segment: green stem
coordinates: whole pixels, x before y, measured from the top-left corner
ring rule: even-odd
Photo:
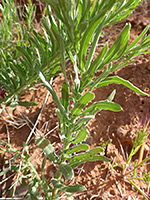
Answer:
[[[39,182],[41,186],[42,185],[43,185],[42,181],[34,167],[30,162],[31,161],[27,160],[26,163],[31,169],[34,174]]]
[[[147,195],[143,192],[145,191],[142,191],[135,183],[134,185],[134,181],[133,183],[130,179],[127,180],[137,189],[146,200],[148,200]]]
[[[54,188],[52,192],[52,199],[56,199],[58,190],[60,190],[58,188]],[[62,175],[62,173],[58,171],[55,173],[55,178],[58,179],[60,179]]]

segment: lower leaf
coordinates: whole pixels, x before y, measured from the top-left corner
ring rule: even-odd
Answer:
[[[85,186],[77,184],[76,185],[72,185],[65,187],[64,191],[67,192],[72,193],[81,192],[87,190]]]

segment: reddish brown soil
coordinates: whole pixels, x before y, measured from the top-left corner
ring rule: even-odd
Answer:
[[[102,87],[94,91],[96,97],[95,101],[106,99],[113,90],[116,89],[116,95],[114,101],[122,106],[123,110],[120,112],[101,111],[96,116],[88,125],[90,142],[91,147],[98,146],[107,141],[111,141],[105,153],[107,157],[111,158],[113,164],[125,163],[132,146],[132,139],[134,139],[137,128],[140,122],[145,120],[146,116],[150,118],[150,101],[149,97],[144,97],[133,92],[127,88],[121,85],[114,85],[114,84],[107,87]],[[134,165],[134,161],[139,158],[139,152],[133,159],[130,165],[130,169],[128,168],[125,175],[123,176],[121,167],[117,167],[112,170],[107,162],[87,162],[86,164],[75,170],[76,177],[75,181],[86,186],[88,191],[76,195],[75,199],[91,200],[122,199],[126,200],[135,199],[142,200],[143,198],[139,192],[128,182],[126,181],[124,177],[130,177]],[[11,113],[19,119],[14,119],[3,113],[4,119],[1,119],[1,123],[0,140],[7,140],[9,135],[11,144],[15,147],[21,150],[23,143],[29,135],[33,126],[29,121],[35,124],[45,100],[47,93],[47,91],[44,85],[40,85],[28,91],[23,95],[21,96],[21,100],[34,101],[39,105],[27,109],[20,107],[17,108],[27,116],[30,127],[26,125],[19,129],[19,123],[20,113],[16,110]],[[150,95],[150,55],[146,55],[137,57],[135,63],[115,72],[115,74],[128,80],[141,89]],[[105,43],[108,39],[112,43],[126,22],[130,22],[132,25],[130,40],[131,42],[141,32],[150,21],[150,18],[147,7],[138,7],[131,17],[118,24],[104,30],[105,34],[104,38],[100,39],[100,43]],[[55,112],[56,105],[52,100],[51,95],[49,97],[39,119],[36,134],[46,134],[58,125],[57,118]],[[39,151],[31,140],[30,147],[31,159],[37,167],[39,170],[41,166],[42,157],[38,157],[40,150]],[[61,85],[63,81],[63,76],[60,75],[54,79],[53,84],[55,90],[60,98]],[[47,136],[51,143],[55,142],[59,142],[59,132],[57,128]],[[54,175],[55,169],[50,163],[47,163],[45,170],[46,177],[49,179]],[[143,191],[147,192],[147,186],[141,181],[134,181]],[[145,170],[149,170],[149,165],[137,169],[137,173],[140,177]],[[150,144],[148,139],[146,142],[146,150],[143,156],[148,156]],[[14,121],[17,127],[17,128],[11,126]]]

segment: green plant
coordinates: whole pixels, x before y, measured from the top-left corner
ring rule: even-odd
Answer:
[[[135,139],[132,141],[133,145],[130,153],[125,162],[120,164],[114,164],[112,167],[114,170],[116,166],[118,166],[122,167],[122,174],[125,180],[129,181],[142,195],[146,200],[150,199],[149,198],[150,174],[149,172],[145,171],[140,178],[136,172],[138,171],[136,170],[142,166],[147,165],[148,165],[150,160],[150,156],[149,156],[144,159],[143,158],[145,143],[150,133],[150,129],[149,125],[150,121],[146,118],[144,124],[140,123],[138,129],[136,133]],[[134,180],[140,180],[146,183],[147,187],[147,195],[136,183],[135,185]],[[130,169],[131,162],[133,158],[133,157],[140,149],[139,157],[138,161],[136,160],[132,169]],[[132,177],[128,177],[128,175],[132,175]]]
[[[127,166],[131,160],[133,156],[134,155],[136,154],[139,149],[140,149],[140,151],[138,163],[136,161],[135,163],[133,177],[131,178],[127,178],[128,181],[141,193],[143,197],[147,200],[150,198],[149,196],[150,178],[150,173],[146,171],[143,173],[142,177],[138,177],[136,174],[136,172],[137,168],[143,165],[148,165],[149,163],[150,158],[149,156],[143,160],[143,154],[145,142],[148,137],[150,133],[149,120],[145,120],[145,121],[144,125],[141,126],[137,132],[137,135],[134,141],[133,142],[133,146],[129,156],[126,163],[126,168]],[[137,179],[145,182],[147,186],[147,194],[145,194],[145,192],[139,188],[140,187],[131,180]],[[126,169],[125,167],[124,171]]]
[[[2,4],[0,5],[0,9],[2,14],[2,18],[0,20],[0,55],[1,59],[0,66],[0,86],[4,88],[6,92],[5,99],[5,101],[3,97],[0,102],[7,102],[6,99],[10,97],[9,96],[13,95],[10,102],[13,108],[15,106],[15,102],[18,99],[16,93],[15,95],[15,90],[16,90],[20,87],[25,86],[26,88],[26,81],[29,79],[31,71],[20,62],[16,63],[19,57],[17,49],[16,51],[16,46],[27,46],[29,42],[29,40],[28,39],[32,32],[34,27],[32,23],[35,17],[35,9],[36,7],[32,5],[25,6],[25,8],[21,10],[21,8],[16,6],[13,0],[2,0]],[[25,21],[23,20],[23,16],[25,17]],[[31,105],[33,105],[32,102]]]
[[[36,137],[35,141],[38,147],[42,149],[44,153],[44,157],[42,167],[42,176],[40,177],[29,159],[30,155],[27,144],[24,143],[24,151],[19,155],[22,160],[19,168],[15,170],[24,174],[20,178],[24,184],[28,184],[30,188],[28,193],[25,199],[36,199],[42,194],[44,199],[57,199],[63,193],[71,200],[71,193],[81,192],[87,189],[83,186],[78,184],[73,185],[69,185],[67,180],[72,180],[74,176],[74,168],[86,162],[100,160],[109,162],[111,160],[104,156],[104,148],[99,146],[91,149],[88,144],[82,144],[88,135],[88,131],[86,125],[95,117],[96,113],[102,110],[109,110],[117,112],[121,110],[121,106],[113,102],[116,90],[114,90],[105,101],[94,102],[95,96],[93,92],[94,89],[114,83],[118,84],[122,84],[134,91],[142,95],[147,95],[128,81],[116,76],[108,76],[114,72],[134,62],[133,58],[143,53],[149,53],[144,51],[150,46],[150,36],[146,36],[149,26],[145,28],[141,34],[134,41],[128,45],[131,25],[127,23],[110,48],[107,42],[97,57],[93,62],[93,56],[100,36],[103,28],[118,22],[127,17],[141,1],[139,0],[112,0],[108,1],[102,0],[95,0],[92,5],[90,0],[43,0],[48,4],[47,9],[47,15],[42,19],[43,35],[36,31],[28,38],[29,42],[28,46],[17,46],[16,50],[19,56],[11,60],[11,63],[16,65],[19,72],[24,73],[21,69],[29,69],[29,73],[33,75],[30,77],[20,86],[2,100],[8,103],[27,86],[31,84],[39,77],[51,94],[54,101],[57,105],[56,113],[58,117],[60,134],[61,147],[58,154],[56,150],[60,144],[56,146],[52,144],[44,137]],[[62,90],[61,99],[59,99],[48,79],[56,75],[61,72],[64,76],[64,81],[62,85]],[[55,175],[48,184],[43,171],[47,157],[57,169]],[[68,77],[67,72],[66,61],[69,58],[73,65],[72,72]],[[96,77],[95,73],[101,70],[100,75]]]
[[[1,48],[0,53],[1,57],[0,68],[0,85],[7,92],[5,98],[0,99],[1,105],[10,105],[11,108],[15,108],[17,104],[18,105],[26,106],[30,106],[37,105],[33,102],[20,102],[19,97],[24,91],[31,87],[37,82],[38,76],[34,69],[36,64],[43,70],[49,72],[49,78],[59,73],[59,70],[58,70],[61,58],[58,51],[59,47],[58,43],[54,39],[49,26],[51,17],[49,14],[49,20],[42,20],[43,26],[43,32],[44,36],[34,30],[33,22],[35,15],[36,7],[29,2],[28,6],[24,6],[22,11],[19,7],[17,10],[16,6],[12,0],[3,0],[0,8],[2,12],[3,17],[1,20],[0,28],[1,32],[0,36],[1,40],[0,46]],[[23,15],[26,18],[23,21]],[[36,51],[35,46],[37,49]]]

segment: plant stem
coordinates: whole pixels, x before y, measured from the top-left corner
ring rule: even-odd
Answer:
[[[130,179],[127,180],[137,189],[146,200],[148,200],[147,195],[143,192],[145,191],[142,191],[135,183],[134,185],[134,181],[133,183]]]
[[[52,191],[52,199],[56,199],[58,190],[58,188],[54,188]],[[58,179],[60,179],[62,175],[62,173],[58,171],[55,173],[55,178]]]
[[[29,160],[25,162],[27,163],[26,164],[30,167],[32,171],[35,175],[40,184],[42,185],[43,183],[37,172],[33,166],[30,162]]]

